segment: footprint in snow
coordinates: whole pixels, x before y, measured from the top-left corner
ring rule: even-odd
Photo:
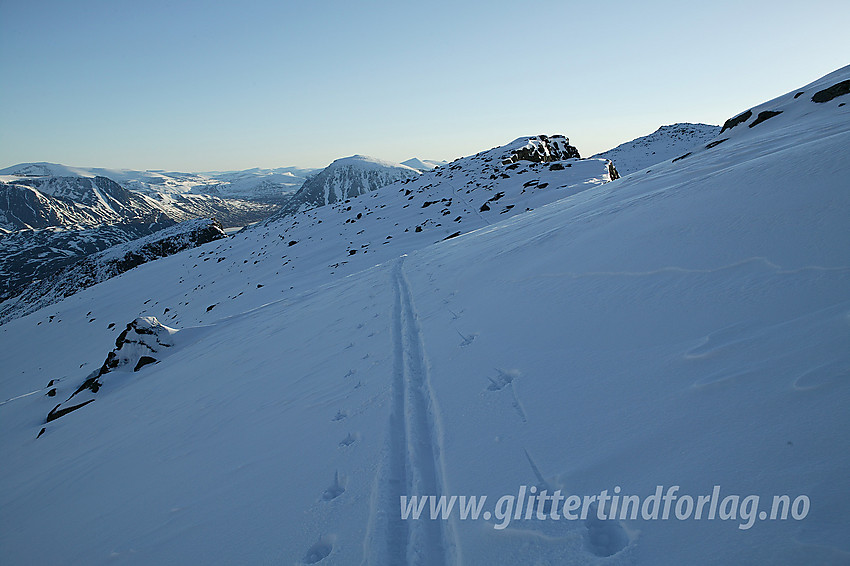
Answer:
[[[458,345],[461,347],[465,347],[471,344],[477,336],[477,333],[474,333],[467,336],[461,333],[460,331],[456,330],[457,334],[462,338],[462,342]]]
[[[339,446],[344,447],[348,447],[354,444],[357,440],[357,435],[353,435],[352,433],[348,433],[344,439],[339,442]]]
[[[628,535],[618,520],[600,520],[597,515],[597,502],[589,505],[589,512],[585,524],[587,531],[585,535],[585,548],[594,555],[600,557],[611,557],[627,547],[630,542]],[[610,512],[610,508],[605,511]]]
[[[498,375],[496,378],[488,377],[490,383],[487,387],[488,391],[496,392],[508,390],[510,395],[511,405],[518,415],[523,423],[527,423],[528,421],[526,413],[519,399],[513,386],[514,380],[521,375],[517,370],[504,371],[500,369],[496,368]]]
[[[314,544],[308,550],[303,559],[303,564],[315,564],[320,562],[329,556],[333,550],[336,536],[332,535],[324,535]]]
[[[335,499],[344,493],[345,489],[340,478],[338,470],[336,471],[334,477],[333,483],[323,492],[322,496],[322,500],[327,501],[331,501]]]
[[[333,418],[332,421],[337,422],[341,421],[348,417],[346,412],[342,410],[338,410],[336,414]]]
[[[506,372],[497,368],[496,371],[498,374],[495,378],[491,377],[487,377],[490,383],[487,387],[487,391],[501,391],[513,382],[514,379],[520,375],[516,370]]]

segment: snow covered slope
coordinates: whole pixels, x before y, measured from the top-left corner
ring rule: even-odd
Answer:
[[[42,251],[36,255],[38,259],[22,266],[9,276],[0,290],[0,298],[10,297],[9,289],[15,289],[14,298],[0,303],[0,324],[54,303],[79,291],[127,271],[141,264],[226,237],[223,227],[215,219],[197,219],[185,221],[170,227],[157,230],[148,235],[114,245],[100,252],[83,254],[75,263],[63,262],[66,267],[44,265],[47,259]],[[7,270],[10,266],[8,261],[2,261],[0,265]],[[105,230],[96,230],[97,235],[110,231],[108,226]],[[81,239],[83,235],[77,234],[75,240]],[[72,256],[64,256],[68,261]]]
[[[336,160],[319,173],[307,179],[291,199],[283,207],[276,217],[286,216],[310,208],[322,206],[357,196],[377,189],[399,180],[415,178],[421,172],[408,166],[359,155]]]
[[[674,158],[714,138],[720,132],[720,127],[705,124],[679,123],[671,125],[662,126],[653,133],[622,144],[612,149],[594,156],[612,160],[622,176],[647,168],[660,162]]]
[[[512,161],[515,155],[544,155],[541,138],[526,138],[371,193],[254,228],[229,239],[152,262],[0,327],[0,526],[5,563],[232,564],[846,564],[850,549],[850,438],[850,271],[845,242],[849,241],[850,114],[841,97],[815,104],[811,96],[850,78],[848,67],[754,110],[751,117],[724,133],[726,141],[653,167],[650,173],[603,183],[610,174],[606,160]],[[648,497],[659,486],[680,486],[679,495],[742,494],[809,496],[812,506],[804,520],[725,520],[535,520],[519,515],[503,530],[492,520],[400,520],[399,495],[488,495],[487,511],[521,485],[587,497],[605,490]],[[44,422],[105,365],[96,389],[82,388],[86,406]],[[125,350],[127,338],[158,351],[139,367],[142,346]],[[783,113],[748,127],[767,110]]]
[[[429,171],[437,167],[442,166],[449,163],[445,161],[429,160],[422,160],[418,158],[411,158],[401,163],[401,164],[417,170],[421,172]]]

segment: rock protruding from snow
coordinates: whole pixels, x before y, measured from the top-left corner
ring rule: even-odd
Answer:
[[[106,360],[97,373],[98,377],[117,369],[127,366],[133,366],[133,372],[137,371],[145,365],[159,361],[155,356],[165,348],[173,347],[174,343],[171,335],[178,331],[162,325],[156,317],[140,317],[129,323],[116,340],[116,348],[109,353]]]
[[[48,414],[45,422],[51,422],[94,401],[94,397],[104,385],[103,376],[114,371],[132,367],[133,372],[138,371],[148,364],[157,363],[166,349],[174,346],[173,334],[178,330],[162,325],[157,318],[152,317],[140,317],[129,323],[116,340],[115,346],[99,369],[91,373],[66,401],[55,406]]]
[[[756,139],[760,139],[785,129],[803,119],[812,122],[823,119],[829,120],[833,114],[840,114],[844,120],[850,109],[841,98],[850,94],[850,80],[846,79],[850,71],[850,65],[831,73],[803,87],[741,112],[726,120],[717,137],[703,146],[697,146],[672,161],[677,161],[708,150],[712,150],[722,144],[738,145]],[[822,135],[832,135],[824,131]]]
[[[850,94],[850,80],[845,80],[834,84],[831,86],[816,92],[812,97],[811,101],[818,103],[823,103],[828,102],[840,96]]]
[[[540,135],[527,138],[521,138],[513,143],[518,145],[511,148],[511,152],[502,161],[503,165],[523,161],[539,162],[543,163],[573,159],[579,159],[580,155],[577,149],[569,143],[569,139],[562,135]],[[524,141],[522,145],[516,143]]]
[[[359,155],[338,159],[316,175],[307,179],[301,187],[290,200],[274,217],[287,216],[304,209],[318,207],[355,197],[375,190],[400,180],[411,179],[420,176],[420,171],[408,166]]]

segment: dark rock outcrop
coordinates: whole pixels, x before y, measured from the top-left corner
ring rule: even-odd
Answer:
[[[767,110],[759,113],[756,118],[748,127],[751,128],[765,121],[782,113],[782,111],[775,111]]]
[[[521,161],[539,162],[544,163],[558,161],[575,158],[580,160],[580,155],[576,147],[569,144],[569,139],[562,135],[538,135],[528,139],[528,143],[521,147],[513,149],[509,155],[503,159],[502,164],[507,165]]]
[[[752,110],[747,110],[747,111],[734,117],[727,120],[723,125],[720,132],[721,134],[726,131],[731,129],[742,123],[746,122],[752,115]]]
[[[48,413],[45,422],[51,422],[94,401],[94,395],[98,393],[103,385],[103,377],[109,373],[119,369],[132,367],[135,373],[147,365],[158,362],[165,350],[174,346],[173,335],[176,331],[163,325],[154,317],[139,317],[127,325],[115,341],[115,347],[107,356],[101,367],[90,374],[66,401],[57,405]],[[85,401],[82,397],[89,397]]]
[[[835,84],[814,94],[812,97],[812,101],[818,103],[824,103],[846,94],[850,93],[850,80],[846,80]]]

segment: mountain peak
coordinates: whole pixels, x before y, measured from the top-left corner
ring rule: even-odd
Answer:
[[[333,168],[345,166],[351,166],[366,169],[370,168],[381,169],[410,169],[414,171],[416,170],[406,165],[377,158],[371,156],[356,154],[351,156],[335,159],[327,168]]]
[[[351,156],[337,159],[317,174],[307,179],[296,193],[273,218],[286,216],[303,209],[330,204],[369,192],[403,179],[410,179],[420,176],[420,171],[405,165],[358,154]]]

